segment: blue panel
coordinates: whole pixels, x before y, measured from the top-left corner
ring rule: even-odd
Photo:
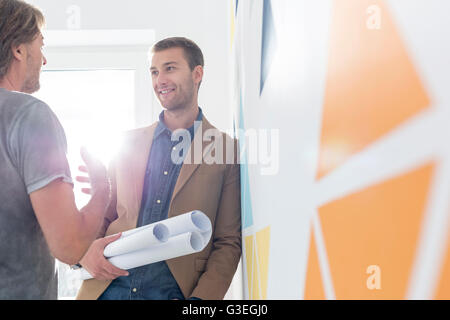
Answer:
[[[264,0],[263,7],[262,39],[261,54],[261,67],[260,90],[260,96],[264,88],[265,82],[268,76],[274,57],[277,46],[277,41],[271,3],[271,0]]]
[[[240,159],[246,159],[245,163],[242,163],[240,167],[241,173],[241,209],[242,229],[250,227],[253,223],[252,208],[249,177],[247,159],[247,151],[245,151]],[[240,137],[239,135],[240,148],[241,152],[243,149],[243,145],[245,140],[244,127],[244,120],[242,100],[242,93],[240,96],[240,112],[239,119]]]

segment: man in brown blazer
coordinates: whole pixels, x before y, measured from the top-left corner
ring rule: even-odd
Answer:
[[[195,210],[203,211],[211,220],[213,232],[210,240],[204,251],[124,271],[117,268],[108,262],[103,255],[105,241],[96,240],[79,263],[95,278],[84,282],[76,299],[222,299],[227,291],[237,268],[241,253],[240,174],[236,141],[218,130],[209,123],[198,104],[198,92],[202,80],[204,62],[200,48],[191,40],[176,37],[160,41],[152,49],[153,56],[150,70],[155,93],[164,109],[158,121],[149,127],[133,130],[126,134],[121,152],[110,165],[110,174],[112,185],[112,201],[98,238],[114,234]],[[77,178],[87,183],[89,179]]]

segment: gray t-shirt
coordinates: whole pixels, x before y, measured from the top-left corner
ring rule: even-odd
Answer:
[[[73,184],[66,155],[67,147],[65,133],[56,116],[46,104],[30,95],[10,91],[0,88],[0,299],[57,299],[57,274],[55,268],[55,260],[51,254],[33,210],[30,200],[29,194],[44,187],[56,179],[62,179],[66,182]]]

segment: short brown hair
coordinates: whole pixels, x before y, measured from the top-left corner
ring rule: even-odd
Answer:
[[[173,48],[182,48],[184,51],[185,57],[190,67],[191,71],[198,65],[204,67],[204,59],[203,54],[201,50],[197,44],[191,40],[183,37],[170,37],[172,38],[167,38],[160,41],[155,44],[152,48],[151,52],[154,53],[168,49]]]
[[[23,44],[32,42],[39,33],[45,22],[45,19],[41,11],[31,5],[20,0],[0,0],[0,80],[4,77],[8,71],[13,58],[13,54],[11,48]]]

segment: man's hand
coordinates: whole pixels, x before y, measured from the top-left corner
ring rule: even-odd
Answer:
[[[130,274],[125,270],[119,269],[110,263],[103,255],[104,249],[108,244],[120,238],[121,233],[117,234],[95,240],[90,247],[87,252],[81,260],[80,263],[93,277],[99,280],[112,280],[120,276],[127,276]]]
[[[76,176],[76,181],[83,183],[90,183],[90,180],[89,176]],[[92,194],[92,189],[88,187],[84,187],[86,188],[82,188],[81,191],[86,194]],[[81,164],[78,168],[80,172],[88,173],[88,170],[86,166],[82,165]]]
[[[84,146],[80,151],[82,158],[86,165],[87,166],[80,166],[79,169],[80,171],[88,173],[88,177],[82,176],[77,176],[76,180],[80,182],[87,183],[91,183],[91,188],[83,188],[81,192],[86,193],[92,195],[99,191],[104,192],[110,192],[110,185],[106,169],[102,162],[90,154]]]

